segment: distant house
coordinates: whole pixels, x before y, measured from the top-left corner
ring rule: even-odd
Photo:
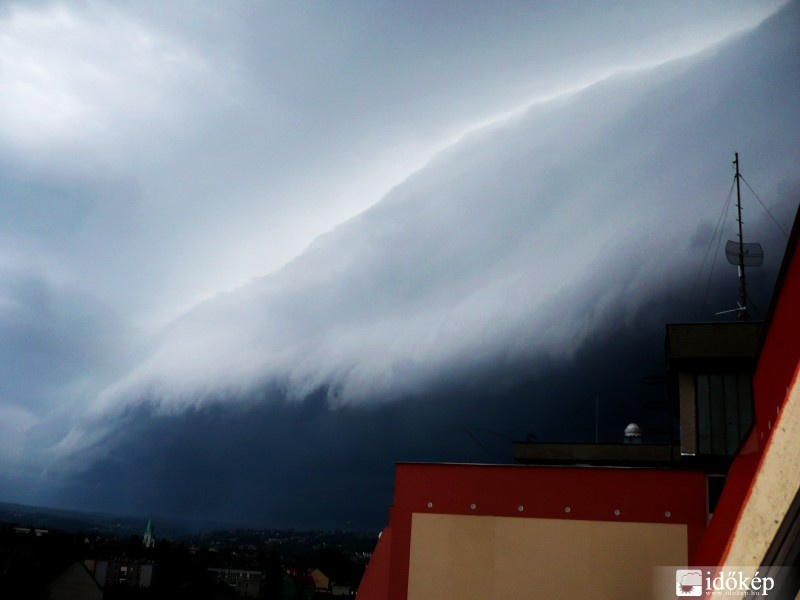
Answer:
[[[262,589],[264,578],[264,573],[260,571],[224,568],[209,568],[208,570],[214,581],[224,583],[236,591],[239,596],[249,598],[256,598],[261,596]]]
[[[339,597],[345,596],[346,597],[354,595],[352,586],[347,584],[333,583],[331,585],[331,595]]]
[[[137,588],[149,588],[152,584],[155,565],[151,562],[132,560],[86,560],[84,564],[86,568],[100,586],[104,588],[123,586]]]
[[[292,569],[287,569],[287,576],[290,577],[294,584],[294,590],[289,592],[288,597],[286,586],[284,593],[285,597],[290,598],[299,598],[310,599],[322,595],[331,595],[330,584],[330,579],[320,570],[315,568],[302,572],[298,572]]]
[[[311,576],[307,574],[293,576],[296,587],[295,598],[304,598],[311,599],[316,592],[316,584]]]
[[[330,580],[323,572],[316,568],[309,571],[308,574],[312,579],[317,592],[325,591],[329,591]]]
[[[101,588],[84,565],[76,562],[71,565],[63,572],[48,586],[49,600],[102,600],[104,595]]]
[[[49,533],[49,530],[45,529],[29,527],[14,527],[13,531],[18,534],[33,534],[37,537],[41,537]]]

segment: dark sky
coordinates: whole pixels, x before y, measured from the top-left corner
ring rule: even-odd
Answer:
[[[714,312],[735,307],[737,281],[712,237],[733,181],[734,151],[757,198],[744,189],[746,238],[763,243],[767,261],[749,280],[756,305],[765,312],[789,229],[800,199],[800,36],[800,4],[765,3],[588,3],[325,4],[136,4],[90,2],[6,4],[0,10],[0,189],[4,213],[0,233],[0,500],[279,527],[380,527],[386,521],[395,461],[508,462],[511,438],[593,440],[598,401],[601,439],[616,441],[629,420],[655,427],[664,417],[641,407],[662,392],[641,380],[662,372],[665,322],[715,319]],[[721,222],[723,242],[736,236],[732,209]]]

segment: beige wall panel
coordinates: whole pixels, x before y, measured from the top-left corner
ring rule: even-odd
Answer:
[[[787,397],[779,419],[771,430],[771,437],[734,531],[723,569],[728,570],[742,570],[743,576],[752,577],[759,568],[765,556],[790,508],[795,497],[800,491],[800,393],[800,377],[793,382],[791,391],[787,389]]]
[[[414,513],[412,523],[408,600],[415,600],[511,600],[535,597],[615,599],[631,597],[649,597],[652,589],[653,566],[682,565],[687,563],[687,526],[678,524],[659,524],[427,514]]]

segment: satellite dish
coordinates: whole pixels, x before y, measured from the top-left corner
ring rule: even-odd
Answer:
[[[760,244],[756,243],[742,243],[743,255],[743,262],[745,267],[754,266],[761,266],[763,262],[763,250]],[[728,262],[733,265],[739,265],[739,243],[735,241],[729,240],[726,244],[725,251]]]

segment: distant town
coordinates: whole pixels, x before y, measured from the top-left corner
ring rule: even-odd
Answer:
[[[181,524],[166,519],[168,535],[161,535],[157,516],[135,519],[0,503],[0,598],[55,600],[111,600],[132,598],[213,600],[239,598],[289,599],[342,598],[353,597],[378,539],[378,534],[348,531],[305,531],[274,529],[216,529],[198,533],[180,533]]]

